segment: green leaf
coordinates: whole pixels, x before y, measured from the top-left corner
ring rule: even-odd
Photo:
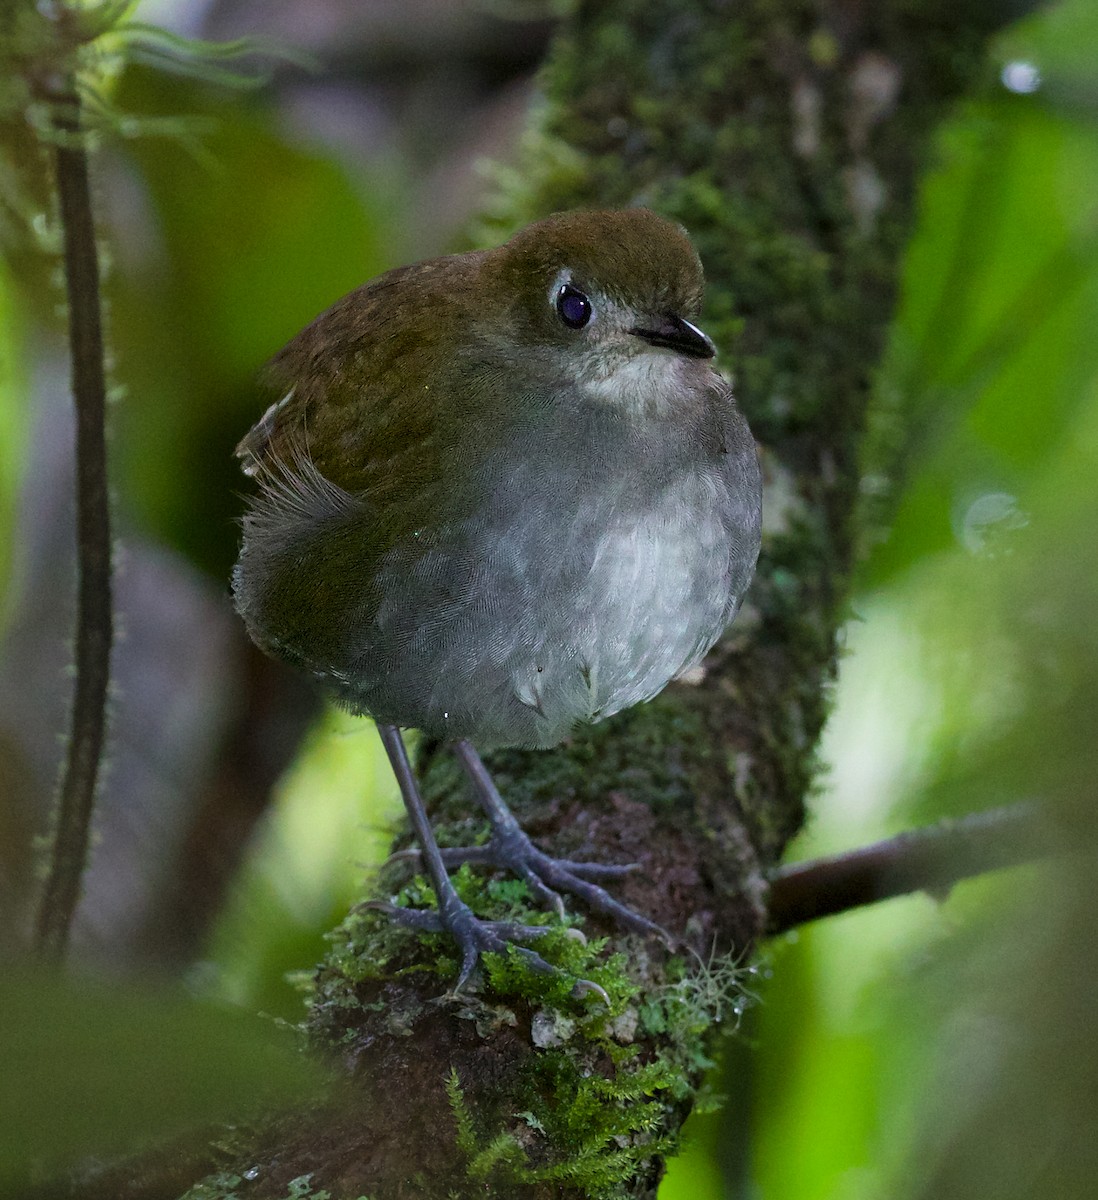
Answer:
[[[234,93],[227,108],[225,92],[131,64],[110,98],[119,111],[140,115],[140,123],[169,121],[178,130],[191,126],[185,142],[137,138],[123,147],[151,239],[111,280],[112,338],[127,399],[113,414],[115,482],[145,529],[183,552],[216,577],[225,579],[235,556],[242,478],[231,450],[270,400],[256,391],[255,378],[267,358],[334,300],[388,267],[400,253],[386,212],[399,192],[390,173],[373,163],[368,178],[321,149],[289,136],[266,98]],[[119,223],[113,241],[122,254],[133,238],[133,225]]]
[[[24,1177],[30,1168],[57,1170],[88,1154],[107,1155],[133,1151],[153,1139],[177,1133],[191,1126],[246,1119],[262,1109],[299,1100],[322,1081],[319,1069],[296,1050],[289,1036],[270,1023],[234,1010],[201,1005],[174,991],[68,980],[42,973],[11,974],[0,982],[0,1185]]]
[[[1093,131],[1043,107],[1035,97],[994,97],[969,104],[939,138],[940,165],[923,186],[923,220],[908,252],[901,307],[882,375],[882,396],[894,396],[910,417],[903,432],[894,437],[892,461],[869,460],[870,470],[882,472],[872,485],[889,488],[898,501],[887,543],[878,547],[862,576],[863,586],[882,587],[926,556],[962,545],[967,512],[978,497],[995,493],[1023,497],[1049,456],[1055,457],[1087,397],[1087,382],[1098,368],[1098,239],[1095,235],[1098,146]]]

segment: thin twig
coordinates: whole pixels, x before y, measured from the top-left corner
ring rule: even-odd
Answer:
[[[778,868],[770,877],[768,934],[777,934],[808,922],[916,890],[943,894],[961,879],[1040,858],[1053,851],[1052,837],[1030,805],[1019,805],[989,810],[899,835],[850,852]]]
[[[56,111],[68,114],[56,120],[60,137],[54,151],[64,246],[64,265],[67,291],[72,388],[76,415],[76,487],[78,586],[75,643],[75,682],[67,760],[62,780],[48,874],[36,922],[35,946],[40,956],[55,962],[63,956],[80,894],[106,726],[106,710],[113,625],[111,590],[111,542],[105,432],[106,389],[104,367],[99,268],[89,182],[87,153],[79,141],[79,98],[74,88]]]

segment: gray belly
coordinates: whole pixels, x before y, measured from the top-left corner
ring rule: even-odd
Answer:
[[[562,740],[577,723],[598,720],[657,694],[676,673],[701,659],[729,621],[746,580],[736,580],[730,558],[737,535],[734,498],[716,472],[692,472],[668,483],[642,507],[602,483],[596,497],[540,496],[512,478],[488,520],[436,530],[428,543],[395,548],[379,565],[377,581],[383,599],[367,628],[358,629],[345,666],[327,677],[343,700],[379,718],[448,738],[468,736],[481,745],[551,746]]]

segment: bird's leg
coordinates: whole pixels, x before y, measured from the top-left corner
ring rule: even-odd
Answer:
[[[671,936],[657,924],[616,900],[593,880],[616,877],[635,869],[635,864],[612,865],[553,858],[534,846],[504,801],[477,751],[466,738],[454,743],[454,750],[471,781],[477,798],[490,822],[492,833],[487,846],[464,849],[458,848],[440,851],[440,862],[454,864],[465,861],[482,862],[511,870],[525,880],[534,895],[563,915],[564,907],[559,892],[563,890],[578,896],[593,909],[610,917],[626,928],[643,934],[656,935],[670,946]]]
[[[368,907],[381,910],[400,923],[424,930],[449,933],[457,942],[462,954],[462,964],[454,992],[459,991],[468,980],[480,955],[485,952],[505,952],[510,945],[536,971],[560,973],[535,952],[516,943],[536,939],[548,932],[548,927],[482,920],[460,899],[449,877],[425,810],[403,740],[397,726],[379,723],[377,728],[397,780],[404,804],[421,847],[422,857],[437,898],[437,912],[405,908],[384,902],[373,902]],[[578,997],[594,990],[609,1005],[607,994],[598,984],[579,979],[572,991]]]

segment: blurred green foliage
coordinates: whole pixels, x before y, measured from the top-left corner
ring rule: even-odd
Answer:
[[[134,139],[109,141],[95,165],[95,201],[101,225],[112,363],[111,459],[118,526],[176,548],[213,574],[226,594],[245,482],[232,459],[233,445],[262,412],[254,377],[266,357],[335,298],[388,266],[399,251],[390,220],[401,199],[388,177],[357,175],[322,148],[300,145],[284,125],[273,101],[132,65],[102,83],[112,114],[141,114],[133,123],[116,118],[114,132]],[[0,985],[0,1191],[31,1173],[47,1175],[84,1155],[125,1153],[180,1130],[255,1115],[263,1105],[297,1100],[319,1079],[286,1030],[223,1006],[197,1003],[179,990],[62,981],[8,971]],[[302,1002],[281,978],[288,967],[308,967],[322,953],[322,934],[345,910],[361,866],[385,845],[386,818],[360,811],[372,779],[372,733],[364,724],[356,735],[328,742],[321,758],[327,822],[274,820],[275,829],[295,841],[292,881],[280,892],[272,874],[249,894],[262,911],[224,978],[196,968],[192,981],[198,991],[244,996],[254,1013],[273,979],[271,1009],[299,1016]],[[49,362],[62,354],[63,298],[52,213],[36,209],[26,189],[3,197],[23,223],[7,246],[20,289],[0,264],[0,594],[7,605],[16,598],[12,528],[31,424],[25,342]],[[247,881],[239,887],[214,941],[224,947],[239,930]],[[44,179],[45,154],[27,154],[26,135],[13,158],[35,184]],[[335,777],[348,749],[347,809],[338,825]],[[314,864],[316,898],[303,901],[302,862]],[[292,776],[308,789],[310,759],[306,755]],[[391,791],[378,780],[379,805]]]
[[[338,925],[361,892],[364,875],[388,854],[393,828],[403,810],[388,761],[370,723],[334,710],[327,712],[304,743],[295,765],[283,778],[214,931],[199,982],[213,994],[246,1007],[297,1020],[303,1016],[303,996],[296,985],[299,971],[307,974],[326,955],[325,932]]]
[[[990,492],[1021,493],[1062,449],[1063,438],[1091,398],[1087,392],[1098,365],[1098,135],[1098,75],[1091,64],[1090,101],[1085,105],[1074,66],[1076,45],[1098,46],[1098,11],[1084,0],[1072,0],[1003,36],[995,56],[1009,79],[1011,68],[1037,89],[1027,94],[1012,93],[1005,85],[969,101],[940,133],[937,162],[923,185],[919,226],[908,250],[902,298],[880,384],[880,437],[867,463],[872,488],[898,500],[886,543],[875,547],[863,573],[863,588],[885,586],[900,572],[934,553],[954,550],[973,501]]]
[[[25,451],[29,416],[25,398],[27,386],[23,347],[24,330],[19,315],[19,297],[5,264],[0,260],[0,633],[11,601],[16,547],[13,535],[17,500]]]
[[[338,297],[392,265],[395,196],[386,193],[387,176],[365,180],[317,146],[297,145],[264,100],[131,66],[120,80],[111,99],[122,109],[154,117],[182,116],[186,138],[139,138],[128,145],[122,169],[133,187],[124,204],[108,208],[120,269],[110,278],[113,341],[127,402],[114,413],[116,477],[128,506],[145,531],[181,550],[221,581],[227,579],[238,546],[235,523],[246,486],[231,452],[270,400],[257,390],[258,369],[289,338]],[[145,240],[127,256],[127,239]]]
[[[32,1175],[71,1164],[81,1157],[135,1151],[148,1142],[198,1126],[256,1116],[271,1105],[299,1102],[323,1082],[319,1068],[299,1054],[288,1033],[243,1012],[199,1004],[168,990],[125,988],[85,982],[66,984],[54,975],[7,972],[0,982],[0,1062],[4,1067],[0,1092],[0,1187],[28,1181]]]

